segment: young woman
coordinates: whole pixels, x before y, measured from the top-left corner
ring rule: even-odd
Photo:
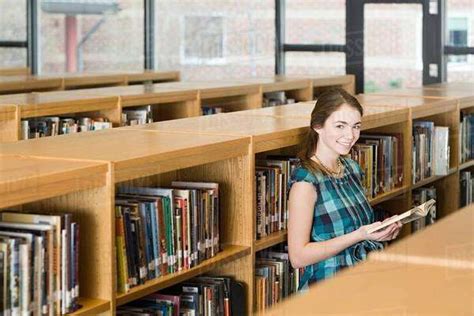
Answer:
[[[310,284],[330,277],[343,268],[365,259],[369,251],[384,248],[380,242],[395,239],[402,224],[395,223],[382,230],[369,234],[367,229],[380,225],[382,222],[374,222],[373,211],[363,191],[361,183],[362,170],[355,160],[345,157],[359,138],[363,110],[357,99],[342,89],[332,89],[320,95],[312,112],[307,138],[299,155],[300,165],[294,171],[291,177],[289,200],[288,244],[291,264],[296,268],[305,268],[300,281],[300,290]]]

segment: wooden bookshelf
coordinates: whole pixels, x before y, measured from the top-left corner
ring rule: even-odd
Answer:
[[[19,132],[18,107],[15,105],[6,104],[2,104],[0,107],[0,142],[15,141],[19,139]]]
[[[270,154],[294,154],[308,127],[311,110],[315,106],[313,101],[275,107],[166,121],[140,126],[125,127],[88,133],[38,139],[25,142],[0,144],[0,208],[13,207],[28,210],[41,209],[64,210],[78,213],[82,226],[88,227],[83,245],[94,251],[81,260],[89,271],[90,262],[100,262],[99,267],[93,267],[90,275],[81,276],[81,292],[85,306],[79,313],[92,314],[104,311],[113,314],[117,306],[203,273],[231,275],[247,284],[248,312],[252,313],[254,306],[254,278],[256,253],[286,240],[287,232],[279,231],[256,241],[255,172],[255,160]],[[172,180],[197,181],[214,181],[222,184],[222,211],[221,226],[223,251],[216,257],[194,268],[153,280],[125,294],[115,292],[113,285],[116,277],[115,267],[113,198],[116,185],[169,186]],[[474,161],[459,165],[456,139],[451,140],[451,159],[449,175],[432,177],[412,185],[411,172],[411,144],[413,119],[433,120],[438,125],[448,125],[453,133],[459,126],[459,100],[455,97],[360,95],[359,99],[364,107],[363,133],[399,133],[403,135],[405,165],[403,186],[371,199],[371,205],[380,205],[394,213],[403,212],[411,206],[412,190],[432,183],[438,192],[440,222],[412,236],[406,229],[401,233],[407,237],[395,242],[386,250],[387,254],[415,238],[419,238],[419,246],[408,247],[409,255],[417,256],[425,241],[433,241],[432,245],[438,245],[438,240],[449,234],[456,234],[453,243],[473,243],[466,239],[467,231],[471,232],[472,219],[463,214],[462,227],[450,223],[459,205],[459,169],[473,166]],[[402,285],[418,288],[418,275],[432,279],[437,289],[453,286],[448,279],[446,284],[439,276],[444,270],[431,271],[432,266],[419,266],[420,270],[405,263],[381,262],[371,263],[372,257],[368,262],[343,272],[333,280],[343,280],[346,273],[359,271],[349,278],[361,287],[367,278],[361,276],[361,271],[371,271],[373,288],[380,292],[379,282],[390,284],[392,294],[408,293]],[[204,96],[217,96],[215,85],[183,88],[173,87],[174,83],[153,85],[160,89],[150,93],[149,98],[157,91],[169,91],[169,98],[177,98],[182,91],[194,91],[200,98],[207,88],[215,89]],[[367,300],[366,291],[348,291],[358,297],[352,304]],[[392,269],[396,263],[407,271],[388,275],[378,273]],[[16,105],[4,106],[4,112],[10,115],[19,111]],[[279,308],[285,308],[305,295],[286,300]],[[129,101],[124,94],[120,96],[122,105],[135,100],[133,92]],[[340,292],[346,281],[339,281],[333,290]],[[436,231],[437,236],[424,238],[425,232]],[[435,256],[443,251],[442,247],[426,256]],[[100,252],[105,255],[100,260],[94,257]],[[381,301],[394,302],[384,296],[380,296]],[[313,307],[315,311],[325,312],[324,308]],[[400,290],[393,290],[393,284],[400,285]],[[449,227],[440,232],[436,227]],[[380,308],[391,306],[380,303]],[[373,263],[378,269],[370,270]],[[344,306],[336,306],[344,312]],[[331,284],[331,280],[320,285]],[[105,88],[121,89],[126,87]]]
[[[179,72],[175,71],[147,71],[137,72],[133,71],[129,72],[75,73],[49,74],[37,75],[23,74],[13,74],[8,76],[0,74],[0,94],[6,94],[30,92],[61,90],[67,90],[113,86],[119,86],[133,84],[177,81],[180,77]]]
[[[262,97],[261,86],[258,84],[252,84],[236,81],[217,81],[173,82],[158,84],[163,87],[175,89],[178,91],[183,92],[191,90],[198,90],[201,107],[222,107],[225,112],[239,111],[243,110],[259,108],[262,106]]]
[[[33,76],[25,75],[16,75],[14,76],[0,76],[0,95],[4,94],[19,93],[35,91],[48,91],[57,90],[61,89],[62,85],[62,78],[37,78]]]
[[[261,85],[263,94],[271,92],[285,92],[286,97],[294,99],[296,102],[300,102],[313,100],[313,93],[312,82],[310,79],[291,77],[280,75],[275,76],[271,77],[255,78],[241,79],[238,80],[250,84],[257,84]]]
[[[355,76],[350,74],[346,75],[322,75],[309,78],[313,81],[313,87],[314,91],[313,94],[315,98],[325,89],[333,87],[339,87],[344,89],[351,94],[355,94]]]
[[[6,76],[29,75],[31,72],[29,68],[27,67],[17,67],[13,68],[0,68],[0,76]]]
[[[29,211],[45,211],[53,213],[71,212],[81,227],[81,250],[79,279],[80,283],[81,302],[84,306],[75,313],[81,315],[111,310],[110,304],[113,298],[112,274],[110,270],[116,258],[112,257],[113,228],[111,219],[112,209],[111,199],[113,192],[110,185],[111,170],[109,164],[98,162],[14,155],[6,155],[2,152],[0,156],[0,209],[4,210]]]
[[[156,121],[191,117],[200,115],[200,107],[198,90],[187,90],[183,91],[168,87],[164,87],[159,84],[141,84],[138,85],[81,90],[76,90],[85,95],[91,93],[103,96],[107,96],[112,97],[117,95],[120,99],[120,105],[121,109],[147,105],[152,105],[153,117]]]
[[[133,73],[134,72],[127,73],[127,84],[130,85],[137,84],[154,83],[165,82],[180,81],[180,71],[160,71],[144,70],[146,71]]]

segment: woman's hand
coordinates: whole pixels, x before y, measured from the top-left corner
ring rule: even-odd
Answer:
[[[401,222],[396,222],[390,225],[383,229],[372,233],[367,232],[372,228],[378,227],[386,221],[392,218],[387,218],[382,222],[378,221],[368,225],[361,226],[358,231],[362,240],[386,241],[395,239],[398,235],[402,226]]]

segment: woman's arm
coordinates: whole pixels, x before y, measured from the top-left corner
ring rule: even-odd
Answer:
[[[345,249],[365,239],[379,240],[383,240],[392,236],[398,227],[399,223],[395,223],[391,225],[379,232],[368,234],[366,232],[369,227],[379,225],[379,222],[364,226],[352,232],[326,241],[316,242],[310,242],[310,237],[313,220],[314,206],[317,200],[317,194],[313,185],[306,182],[295,182],[292,187],[289,196],[289,208],[290,214],[288,224],[288,237],[289,255],[291,263],[294,268],[299,268],[322,261],[334,256]]]

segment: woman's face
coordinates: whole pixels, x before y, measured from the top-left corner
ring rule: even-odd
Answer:
[[[324,124],[321,128],[315,128],[315,131],[319,134],[318,149],[325,149],[330,150],[340,155],[347,155],[360,136],[361,117],[360,112],[346,104],[343,104],[334,112],[329,116]],[[324,148],[320,148],[321,145]]]

